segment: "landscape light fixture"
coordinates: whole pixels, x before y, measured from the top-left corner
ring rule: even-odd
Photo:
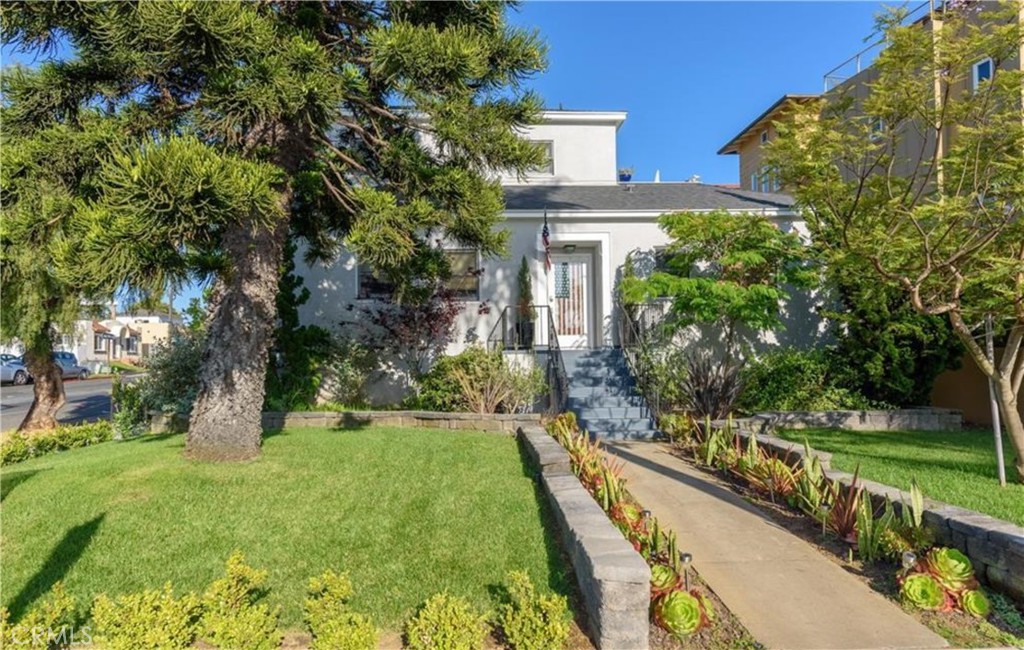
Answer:
[[[828,519],[829,507],[828,502],[823,502],[819,505],[819,509],[821,513],[822,525],[822,536],[824,540],[826,533],[826,528]]]
[[[690,589],[689,582],[689,573],[688,573],[690,565],[692,562],[692,554],[688,553],[682,553],[680,557],[683,567],[684,586],[687,591],[691,590]]]
[[[641,515],[644,520],[649,520],[652,515],[651,511],[647,509],[645,509],[641,511]]]
[[[916,554],[912,551],[905,551],[902,555],[901,560],[902,566],[905,572],[909,572],[917,563],[917,558]]]

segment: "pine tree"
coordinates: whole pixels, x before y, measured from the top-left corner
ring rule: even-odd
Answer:
[[[54,259],[64,282],[102,288],[154,289],[198,277],[213,279],[200,393],[191,416],[185,453],[195,458],[242,459],[259,455],[260,416],[281,259],[289,231],[302,240],[309,260],[331,258],[342,244],[395,283],[403,300],[421,298],[430,280],[446,273],[445,259],[434,243],[441,235],[490,256],[503,250],[506,234],[495,227],[502,210],[501,189],[490,173],[496,167],[521,172],[542,162],[541,150],[517,136],[517,127],[534,120],[540,102],[520,82],[543,66],[543,49],[535,35],[511,28],[504,21],[505,3],[245,2],[147,1],[3,4],[3,40],[44,53],[66,43],[72,55],[21,73],[34,89],[10,97],[11,112],[29,133],[57,125],[76,130],[82,116],[119,124],[125,143],[98,157],[96,196],[76,196],[70,236],[58,238]]]

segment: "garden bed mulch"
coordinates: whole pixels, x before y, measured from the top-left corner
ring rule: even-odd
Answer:
[[[832,535],[823,536],[821,524],[810,517],[783,504],[774,503],[733,476],[697,463],[685,449],[675,445],[672,452],[705,473],[713,476],[767,515],[777,524],[807,542],[832,561],[889,599],[899,604],[898,587],[896,580],[897,566],[891,562],[865,562],[857,558],[850,545]],[[959,611],[945,613],[931,612],[900,606],[908,613],[956,647],[974,648],[991,647],[995,645],[1024,646],[1024,613],[1008,599],[1000,595],[989,592],[992,597],[993,613],[986,622]],[[716,646],[746,648],[749,646]]]

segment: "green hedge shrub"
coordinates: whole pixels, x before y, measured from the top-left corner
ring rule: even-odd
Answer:
[[[98,645],[106,650],[185,650],[190,648],[197,635],[201,606],[198,598],[193,594],[188,594],[176,599],[169,582],[162,590],[148,590],[138,593],[123,595],[114,600],[104,595],[97,597],[93,606],[92,615]]]
[[[0,446],[0,465],[5,466],[54,452],[77,448],[113,440],[113,429],[110,421],[97,421],[97,422],[58,426],[51,431],[29,437],[21,434],[12,434]]]
[[[335,650],[342,648],[349,650],[376,650],[379,632],[368,617],[350,611],[348,603],[353,593],[351,583],[347,575],[329,571],[309,581],[309,595],[305,603],[305,616],[308,627],[314,638],[311,650]]]
[[[481,650],[484,646],[484,641],[487,634],[486,617],[475,611],[465,599],[442,593],[429,598],[414,617],[408,621],[405,627],[406,646],[408,650]]]
[[[200,625],[202,637],[221,650],[273,650],[279,647],[283,634],[278,630],[279,608],[271,609],[267,604],[258,602],[266,590],[267,571],[255,569],[246,565],[243,554],[236,550],[228,559],[226,565],[226,576],[213,582],[207,590],[202,600],[203,613]]]
[[[793,349],[780,349],[763,355],[747,364],[743,371],[743,392],[740,399],[740,407],[747,412],[766,411],[810,411],[881,408],[887,405],[872,402],[859,393],[839,385],[833,370],[829,351],[820,349],[805,351]]]
[[[526,572],[515,571],[509,573],[506,579],[507,600],[499,606],[497,621],[508,644],[514,650],[555,650],[566,647],[570,629],[570,617],[566,598],[555,594],[539,595]]]

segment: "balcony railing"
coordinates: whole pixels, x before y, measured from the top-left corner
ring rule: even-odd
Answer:
[[[881,49],[884,40],[878,37],[862,49],[827,72],[823,76],[824,93],[826,93],[858,74],[864,69],[870,66]],[[929,0],[918,5],[907,13],[904,22],[912,22],[918,20],[926,14],[928,8],[937,0]],[[867,38],[872,38],[875,34]]]

